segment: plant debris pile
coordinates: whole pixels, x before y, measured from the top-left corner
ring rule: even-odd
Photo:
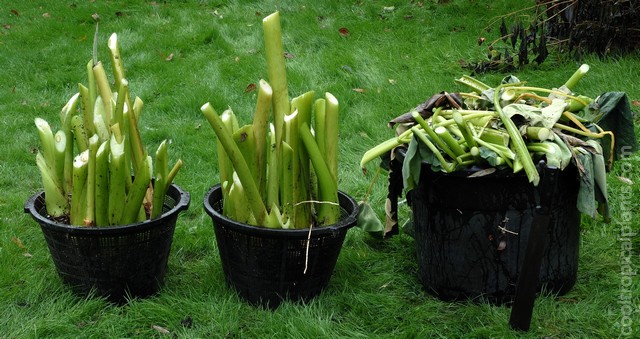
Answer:
[[[407,192],[418,184],[422,164],[428,163],[433,171],[474,173],[473,175],[486,175],[498,170],[524,173],[534,186],[538,185],[540,178],[536,164],[544,161],[547,167],[563,170],[572,164],[578,169],[580,185],[578,208],[582,213],[595,217],[598,213],[608,220],[606,174],[612,163],[624,149],[634,151],[639,147],[634,132],[632,114],[625,94],[621,92],[606,92],[594,99],[574,93],[572,89],[590,68],[583,64],[566,83],[558,88],[544,88],[529,86],[514,76],[505,77],[495,88],[465,75],[455,82],[471,89],[471,92],[439,93],[414,109],[390,121],[390,126],[396,128],[396,136],[374,147],[365,153],[361,162],[362,169],[369,162],[398,147],[407,147],[402,167],[403,185]]]

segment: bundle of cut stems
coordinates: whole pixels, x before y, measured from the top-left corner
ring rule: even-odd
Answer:
[[[47,213],[54,218],[68,217],[69,224],[80,226],[108,226],[129,224],[160,216],[168,188],[182,165],[179,159],[169,171],[167,150],[169,143],[166,139],[159,146],[156,153],[156,167],[154,173],[151,155],[147,155],[138,128],[143,102],[137,96],[132,104],[116,33],[112,33],[108,42],[113,70],[115,89],[110,88],[104,65],[94,58],[87,64],[88,86],[79,83],[79,92],[72,96],[60,113],[62,128],[54,134],[48,122],[40,118],[34,119],[43,148],[35,157],[43,182]]]
[[[290,100],[289,98],[279,13],[275,12],[263,19],[263,26],[268,75],[269,81],[259,80],[257,102],[253,122],[241,127],[231,108],[219,115],[209,102],[200,108],[216,134],[220,181],[223,191],[223,214],[233,220],[257,226],[273,228],[304,228],[334,224],[340,219],[340,209],[338,200],[337,179],[338,101],[331,93],[325,93],[324,97],[315,99],[313,90]]]

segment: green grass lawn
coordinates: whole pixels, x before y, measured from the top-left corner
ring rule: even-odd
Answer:
[[[444,303],[427,294],[418,280],[413,238],[403,234],[382,242],[356,229],[350,230],[326,292],[305,305],[286,303],[274,311],[261,310],[244,303],[224,282],[210,218],[202,210],[202,196],[218,179],[214,134],[198,108],[208,101],[220,112],[230,105],[244,124],[252,117],[257,93],[244,90],[266,76],[261,19],[277,9],[281,14],[291,97],[310,90],[333,93],[341,103],[339,187],[354,197],[362,200],[373,176],[363,174],[358,165],[364,151],[394,134],[385,123],[440,91],[463,91],[452,80],[470,71],[461,68],[459,60],[479,60],[486,51],[475,42],[483,34],[490,41],[498,35],[481,31],[496,17],[535,4],[533,0],[517,2],[506,0],[396,1],[232,1],[73,1],[0,1],[0,128],[5,138],[0,158],[0,213],[0,337],[146,337],[170,335],[180,337],[383,337],[519,337],[507,327],[511,308],[480,303]],[[181,157],[185,163],[175,182],[192,195],[191,209],[179,216],[164,286],[158,296],[116,307],[100,299],[77,297],[59,280],[40,229],[23,210],[24,202],[42,186],[34,157],[40,143],[32,120],[42,116],[56,127],[58,112],[86,78],[84,67],[91,57],[95,12],[100,15],[99,58],[108,64],[107,36],[117,31],[132,94],[144,99],[142,139],[155,148],[165,137],[173,140],[170,163]],[[640,334],[640,283],[637,276],[621,272],[628,258],[635,273],[640,271],[640,243],[636,239],[629,251],[620,235],[623,222],[640,232],[639,206],[640,156],[636,153],[616,163],[609,177],[612,224],[583,218],[578,280],[574,288],[562,297],[547,295],[538,298],[530,331],[525,337],[617,337],[629,330]],[[640,100],[640,57],[635,55],[613,60],[584,59],[592,69],[575,90],[592,98],[606,91],[626,91],[632,100]],[[516,73],[519,78],[548,89],[562,84],[581,63],[553,54],[543,65],[532,65]],[[386,189],[385,180],[379,180],[368,200],[382,216]],[[506,74],[479,75],[481,80],[494,85]],[[634,320],[631,328],[622,326],[628,315]],[[633,295],[633,301],[623,301],[624,295]]]

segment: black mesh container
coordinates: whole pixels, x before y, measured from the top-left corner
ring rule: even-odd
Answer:
[[[53,221],[47,217],[43,191],[30,197],[25,206],[25,212],[30,214],[40,225],[58,273],[62,280],[80,295],[94,294],[116,303],[124,303],[130,298],[141,298],[156,294],[163,284],[174,231],[179,212],[188,208],[190,201],[190,195],[175,185],[171,185],[168,190],[162,215],[156,219],[128,225],[108,227],[87,227],[71,226]]]
[[[233,221],[222,215],[222,192],[220,185],[216,185],[205,195],[204,202],[205,211],[211,216],[213,223],[224,275],[227,282],[244,299],[254,305],[274,309],[284,300],[298,301],[307,300],[317,295],[327,286],[337,261],[347,231],[356,224],[358,208],[355,200],[342,192],[338,193],[343,215],[338,224],[310,229],[299,229],[291,230],[257,227]]]
[[[430,165],[422,163],[419,184],[407,194],[414,226],[419,274],[426,291],[443,300],[482,300],[497,304],[507,304],[513,301],[517,282],[524,258],[535,212],[536,198],[536,189],[523,173],[514,174],[509,170],[499,170],[486,176],[468,177],[475,171],[466,170],[449,173],[435,172],[430,169]],[[571,164],[559,175],[556,193],[551,204],[548,237],[541,264],[538,289],[557,294],[564,294],[574,286],[577,276],[580,229],[580,214],[576,206],[579,187],[577,168]]]

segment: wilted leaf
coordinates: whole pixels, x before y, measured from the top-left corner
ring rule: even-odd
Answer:
[[[247,85],[244,91],[246,93],[252,92],[256,90],[256,85],[255,83],[251,83]]]
[[[355,88],[352,90],[359,93],[363,93],[367,91],[361,88]]]
[[[349,35],[349,30],[346,28],[343,27],[339,29],[339,31],[340,35],[345,37]]]
[[[20,16],[19,12],[17,10],[13,9],[9,11],[16,16]]]
[[[497,169],[493,167],[489,167],[491,168],[488,168],[475,172],[468,176],[469,178],[486,176],[487,175],[494,173],[496,170]]]
[[[359,207],[357,221],[357,226],[364,231],[372,234],[373,235],[382,235],[384,228],[382,223],[375,213],[370,205],[366,202],[360,202]]]
[[[632,105],[636,107],[640,106],[640,100],[633,100],[631,103]]]

